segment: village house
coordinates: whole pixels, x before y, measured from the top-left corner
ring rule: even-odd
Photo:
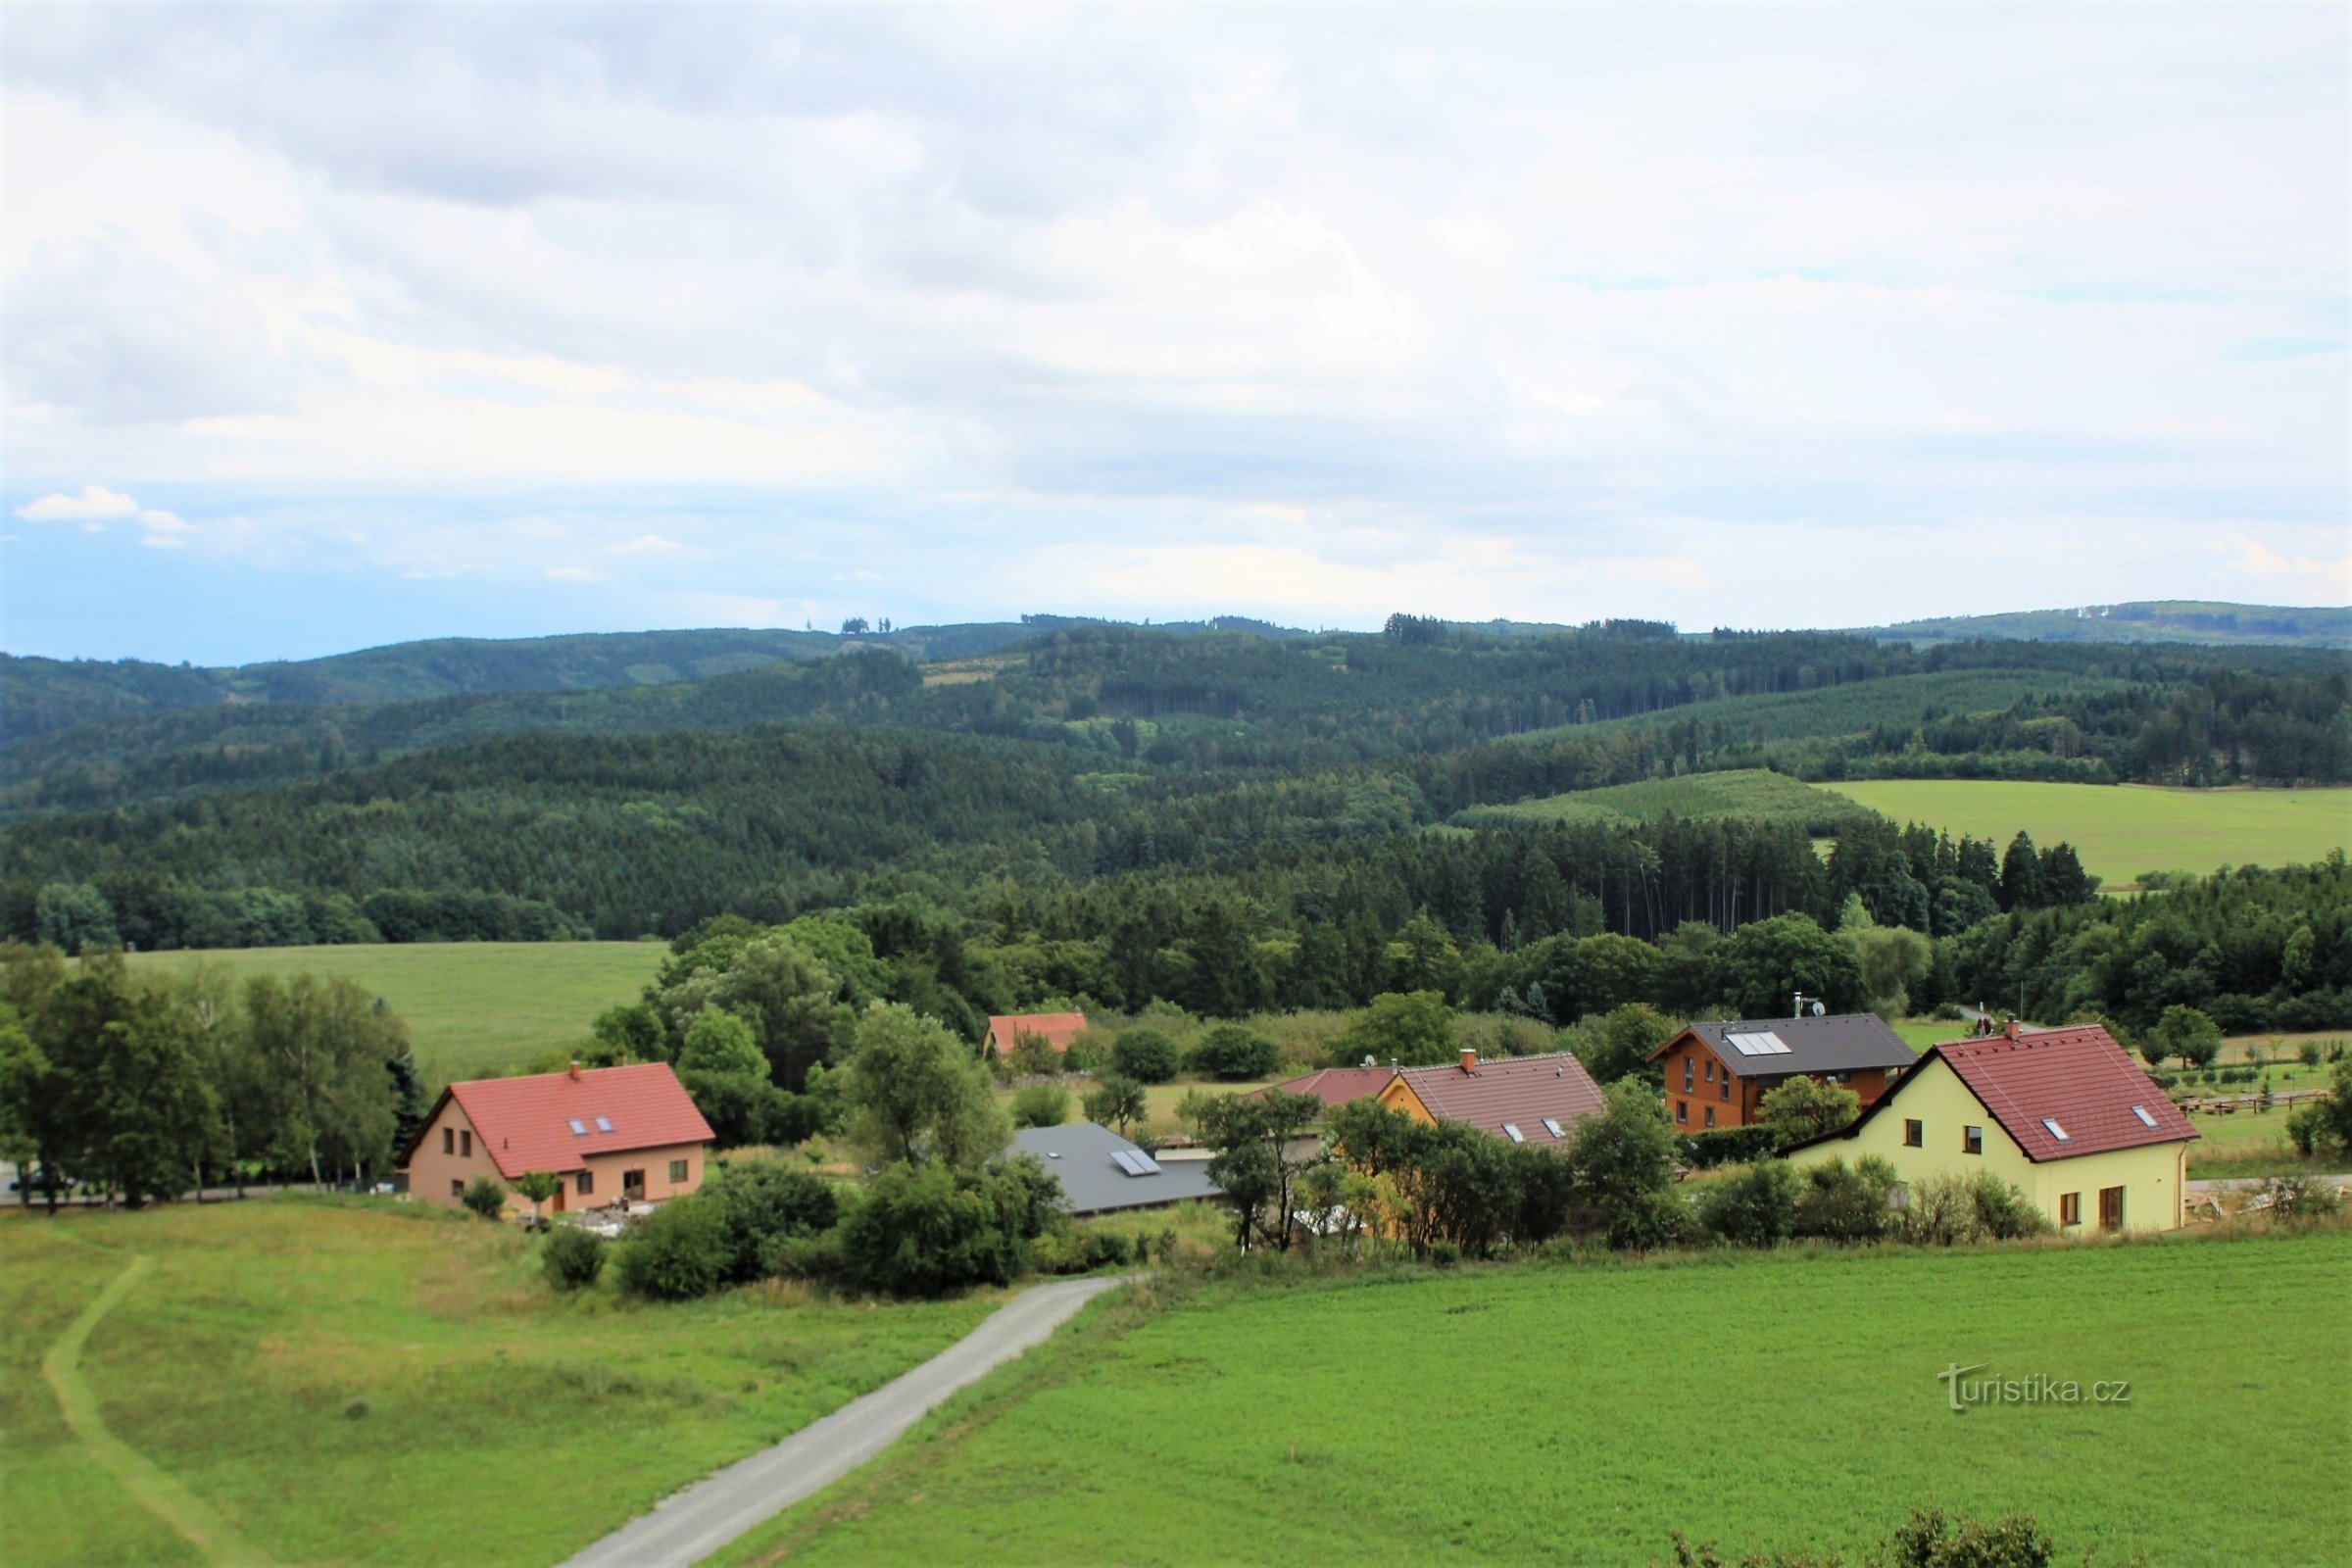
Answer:
[[[1092,1122],[1027,1129],[1016,1135],[1010,1152],[1035,1155],[1057,1180],[1070,1212],[1078,1216],[1161,1206],[1191,1200],[1216,1198],[1220,1192],[1208,1176],[1206,1159],[1159,1158],[1107,1129]]]
[[[1357,1100],[1377,1096],[1397,1073],[1396,1067],[1365,1065],[1348,1067],[1326,1068],[1250,1093],[1249,1099],[1274,1093],[1313,1096],[1322,1102],[1327,1112]]]
[[[1931,1047],[1860,1118],[1843,1129],[1795,1145],[1787,1155],[1796,1165],[1874,1154],[1888,1160],[1906,1185],[1928,1176],[1986,1171],[2016,1186],[2064,1235],[2089,1231],[2163,1231],[2182,1225],[2186,1148],[2199,1134],[2157,1085],[2101,1026],[2028,1031],[2013,1023],[2004,1034]]]
[[[1084,1012],[1070,1012],[989,1016],[988,1040],[1000,1059],[1009,1057],[1024,1038],[1036,1039],[1057,1054],[1064,1054],[1077,1035],[1088,1026]]]
[[[1851,1089],[1866,1109],[1880,1099],[1891,1077],[1914,1063],[1917,1054],[1877,1015],[1864,1013],[1692,1023],[1650,1054],[1664,1068],[1664,1102],[1679,1132],[1747,1125],[1759,1120],[1758,1102],[1771,1090],[1798,1075]]]
[[[563,1179],[551,1209],[581,1211],[622,1202],[656,1202],[696,1191],[702,1184],[711,1130],[666,1062],[583,1070],[576,1062],[565,1072],[454,1083],[444,1090],[400,1158],[414,1199],[456,1205],[468,1182],[486,1174],[509,1186],[509,1209],[527,1212],[533,1205],[513,1191],[514,1182],[528,1171],[547,1171]]]
[[[1604,1096],[1577,1057],[1567,1053],[1481,1060],[1475,1051],[1464,1049],[1457,1064],[1397,1068],[1378,1096],[1382,1105],[1425,1123],[1460,1122],[1514,1143],[1563,1148],[1573,1139],[1576,1123],[1604,1109]]]

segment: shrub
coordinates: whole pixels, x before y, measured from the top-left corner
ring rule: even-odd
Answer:
[[[1124,1265],[1129,1259],[1129,1249],[1126,1239],[1114,1234],[1094,1232],[1084,1237],[1083,1255],[1086,1268]]]
[[[719,1204],[722,1211],[726,1278],[739,1283],[768,1275],[767,1250],[778,1238],[817,1234],[830,1230],[838,1220],[840,1204],[835,1188],[813,1173],[774,1163],[728,1166],[707,1185],[702,1196]]]
[[[1010,1104],[1010,1113],[1015,1129],[1057,1126],[1067,1118],[1072,1097],[1059,1084],[1033,1084],[1022,1088],[1013,1095]]]
[[[2015,1185],[2003,1181],[1987,1171],[1973,1172],[1968,1182],[1968,1194],[1981,1234],[1991,1240],[2010,1240],[2046,1233],[2053,1228],[2045,1217]]]
[[[978,1284],[1007,1284],[1026,1267],[1029,1245],[1053,1224],[1057,1185],[1036,1160],[1024,1158],[1000,1162],[978,1173],[938,1166],[892,1165],[875,1178],[837,1232],[846,1278],[868,1291],[902,1296],[933,1296]]]
[[[1638,1081],[1626,1080],[1607,1089],[1605,1112],[1580,1122],[1570,1152],[1575,1176],[1575,1203],[1584,1227],[1603,1233],[1613,1249],[1649,1249],[1668,1245],[1689,1233],[1690,1209],[1668,1190],[1673,1176],[1674,1135],[1657,1099]]]
[[[622,1287],[631,1294],[654,1299],[683,1300],[702,1297],[716,1289],[728,1276],[731,1260],[725,1204],[708,1192],[669,1200],[637,1227],[635,1233],[616,1250],[615,1270]]]
[[[1210,1029],[1190,1054],[1189,1065],[1196,1075],[1227,1081],[1240,1081],[1270,1076],[1278,1065],[1279,1050],[1274,1041],[1238,1025],[1226,1024]]]
[[[762,1274],[771,1278],[832,1282],[844,1278],[846,1267],[838,1229],[814,1234],[786,1233],[771,1237],[761,1250],[760,1262]]]
[[[495,1220],[501,1217],[505,1206],[506,1189],[495,1177],[485,1174],[477,1176],[466,1186],[461,1196],[463,1205],[483,1219]]]
[[[1985,1240],[2006,1240],[2045,1232],[2050,1228],[2045,1217],[2012,1185],[1984,1170],[1964,1176],[1949,1173],[1928,1177],[1910,1186],[1904,1207],[1894,1210],[1889,1230],[1899,1239],[1919,1245],[1950,1246]]]
[[[1180,1066],[1181,1054],[1173,1039],[1156,1028],[1137,1028],[1120,1035],[1112,1048],[1111,1060],[1113,1068],[1119,1075],[1147,1084],[1168,1082],[1176,1076]]]
[[[1957,1004],[1947,1001],[1938,1004],[1927,1014],[1931,1019],[1940,1022],[1954,1022],[1962,1020],[1965,1015]]]
[[[1820,1083],[1809,1077],[1795,1076],[1762,1096],[1757,1104],[1761,1122],[1777,1130],[1782,1148],[1849,1125],[1860,1113],[1859,1095],[1844,1086]]]
[[[1042,1037],[1024,1032],[1017,1037],[1014,1049],[1002,1059],[1001,1066],[1008,1076],[1040,1076],[1059,1073],[1065,1067],[1063,1055]]]
[[[2299,1044],[2297,1051],[2298,1059],[2306,1066],[2317,1066],[2321,1064],[2323,1053],[2321,1043],[2316,1041],[2306,1041]]]
[[[1700,1200],[1699,1220],[1711,1232],[1738,1246],[1771,1248],[1786,1241],[1793,1234],[1800,1184],[1797,1175],[1784,1160],[1764,1159],[1708,1187]]]
[[[1894,1167],[1879,1155],[1864,1155],[1850,1168],[1839,1158],[1805,1168],[1795,1206],[1795,1235],[1848,1245],[1878,1240],[1889,1226],[1887,1200],[1899,1182]]]
[[[1772,1153],[1780,1145],[1780,1129],[1767,1124],[1756,1124],[1710,1129],[1693,1134],[1678,1135],[1678,1153],[1683,1163],[1693,1170],[1706,1169],[1726,1164],[1744,1163]]]
[[[600,1276],[606,1261],[606,1243],[595,1234],[569,1224],[558,1224],[547,1237],[542,1249],[542,1267],[550,1283],[559,1291],[575,1291],[592,1287]]]
[[[2341,1195],[2333,1184],[2308,1175],[2285,1175],[2272,1178],[2265,1189],[2269,1201],[2267,1213],[2278,1222],[2292,1224],[2308,1223],[2340,1215],[2343,1207]]]
[[[1102,1078],[1095,1090],[1085,1097],[1084,1107],[1087,1117],[1094,1122],[1118,1129],[1123,1134],[1144,1117],[1147,1102],[1143,1086],[1132,1078],[1115,1074]]]
[[[1864,1561],[1873,1568],[2050,1568],[2055,1561],[2055,1544],[2031,1515],[2007,1515],[1989,1524],[1972,1520],[1954,1521],[1938,1509],[1914,1510],[1907,1522],[1873,1549]],[[1845,1558],[1804,1551],[1792,1553],[1751,1554],[1738,1558],[1738,1568],[1844,1568]],[[1733,1560],[1721,1555],[1712,1543],[1693,1544],[1679,1532],[1671,1532],[1675,1568],[1733,1568]],[[2088,1551],[2082,1558],[2084,1568],[2092,1568]]]

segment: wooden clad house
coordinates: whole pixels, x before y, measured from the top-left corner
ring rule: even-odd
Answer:
[[[1874,1105],[1848,1127],[1792,1147],[1787,1157],[1798,1165],[1874,1153],[1888,1160],[1906,1184],[1930,1175],[1986,1170],[2013,1184],[2065,1234],[2089,1230],[2161,1232],[2183,1224],[2186,1150],[2198,1132],[2145,1072],[2101,1026],[2027,1031],[2012,1023],[2005,1034],[1935,1046],[1899,1076]]]
[[[1664,1102],[1679,1132],[1746,1125],[1758,1120],[1761,1096],[1797,1075],[1853,1089],[1866,1108],[1878,1101],[1891,1078],[1914,1062],[1917,1054],[1875,1013],[1691,1023],[1650,1054],[1665,1068]]]

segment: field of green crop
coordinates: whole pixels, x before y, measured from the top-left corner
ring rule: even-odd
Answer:
[[[314,973],[347,978],[384,1001],[407,1023],[420,1067],[429,1083],[509,1071],[540,1049],[581,1039],[597,1011],[634,999],[665,955],[665,948],[650,942],[361,945],[141,954],[130,960],[138,968],[163,971],[201,961],[222,964],[239,973]]]
[[[207,1561],[147,1505],[150,1498],[192,1512],[211,1532],[218,1561],[398,1565],[553,1564],[708,1470],[763,1446],[946,1348],[997,1304],[990,1293],[952,1302],[864,1306],[805,1301],[761,1288],[678,1306],[629,1303],[606,1286],[582,1298],[556,1298],[538,1276],[532,1245],[514,1229],[387,1204],[285,1198],[130,1213],[0,1217],[0,1560],[43,1568],[177,1568]],[[43,1361],[79,1314],[142,1256],[152,1260],[89,1331],[68,1396],[86,1396],[100,1427],[71,1429]]]
[[[1799,691],[1711,699],[1596,724],[1532,730],[1517,738],[1533,742],[1616,729],[1645,730],[1696,722],[1739,738],[1783,739],[1857,734],[1881,725],[1906,725],[1918,722],[1929,712],[1981,712],[2004,710],[2029,697],[2063,693],[2087,694],[2124,689],[2119,680],[2052,671],[1997,670],[1955,670],[1875,678]]]
[[[1204,1290],[1117,1333],[1118,1307],[942,1409],[895,1457],[787,1515],[718,1560],[802,1565],[1286,1563],[1651,1564],[1667,1558],[1670,1529],[1744,1552],[1803,1548],[1856,1550],[1928,1502],[1982,1515],[2028,1509],[2058,1538],[2060,1558],[2262,1568],[2334,1561],[2352,1533],[2352,1501],[2317,1456],[2339,1451],[2352,1361],[2337,1352],[2352,1233],[2020,1250],[1726,1256],[1654,1266],[1504,1269]],[[2130,1403],[1950,1408],[1937,1374],[1956,1363],[2010,1377],[2130,1381]]]
[[[1795,823],[1817,836],[1832,835],[1848,822],[1869,817],[1869,811],[1841,795],[1766,769],[1741,769],[1638,782],[1470,809],[1457,819],[1467,824],[1503,821],[1583,822],[1651,821],[1672,814],[1686,819],[1731,817]]]
[[[2352,848],[2352,788],[2201,790],[2060,783],[1955,780],[1886,780],[1836,784],[1829,787],[1896,821],[1919,821],[2005,845],[2018,831],[2028,831],[2038,845],[2062,839],[2076,846],[2089,871],[2105,879],[2109,891],[2128,889],[2146,871],[2208,872],[2224,864],[2272,866],[2319,859],[2331,849]]]

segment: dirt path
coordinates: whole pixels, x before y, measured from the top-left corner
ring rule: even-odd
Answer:
[[[571,1558],[563,1568],[688,1568],[793,1503],[802,1500],[874,1456],[954,1392],[1044,1340],[1095,1296],[1127,1282],[1111,1276],[1034,1286],[987,1318],[966,1338],[911,1371],[811,1424],[768,1449],[736,1463],[659,1503],[656,1509]]]
[[[114,1435],[104,1422],[95,1394],[78,1370],[81,1351],[92,1330],[154,1266],[153,1256],[139,1253],[73,1321],[42,1358],[42,1374],[54,1393],[67,1425],[91,1454],[131,1495],[160,1517],[218,1568],[270,1568],[270,1559],[237,1535],[230,1526],[176,1480]]]

